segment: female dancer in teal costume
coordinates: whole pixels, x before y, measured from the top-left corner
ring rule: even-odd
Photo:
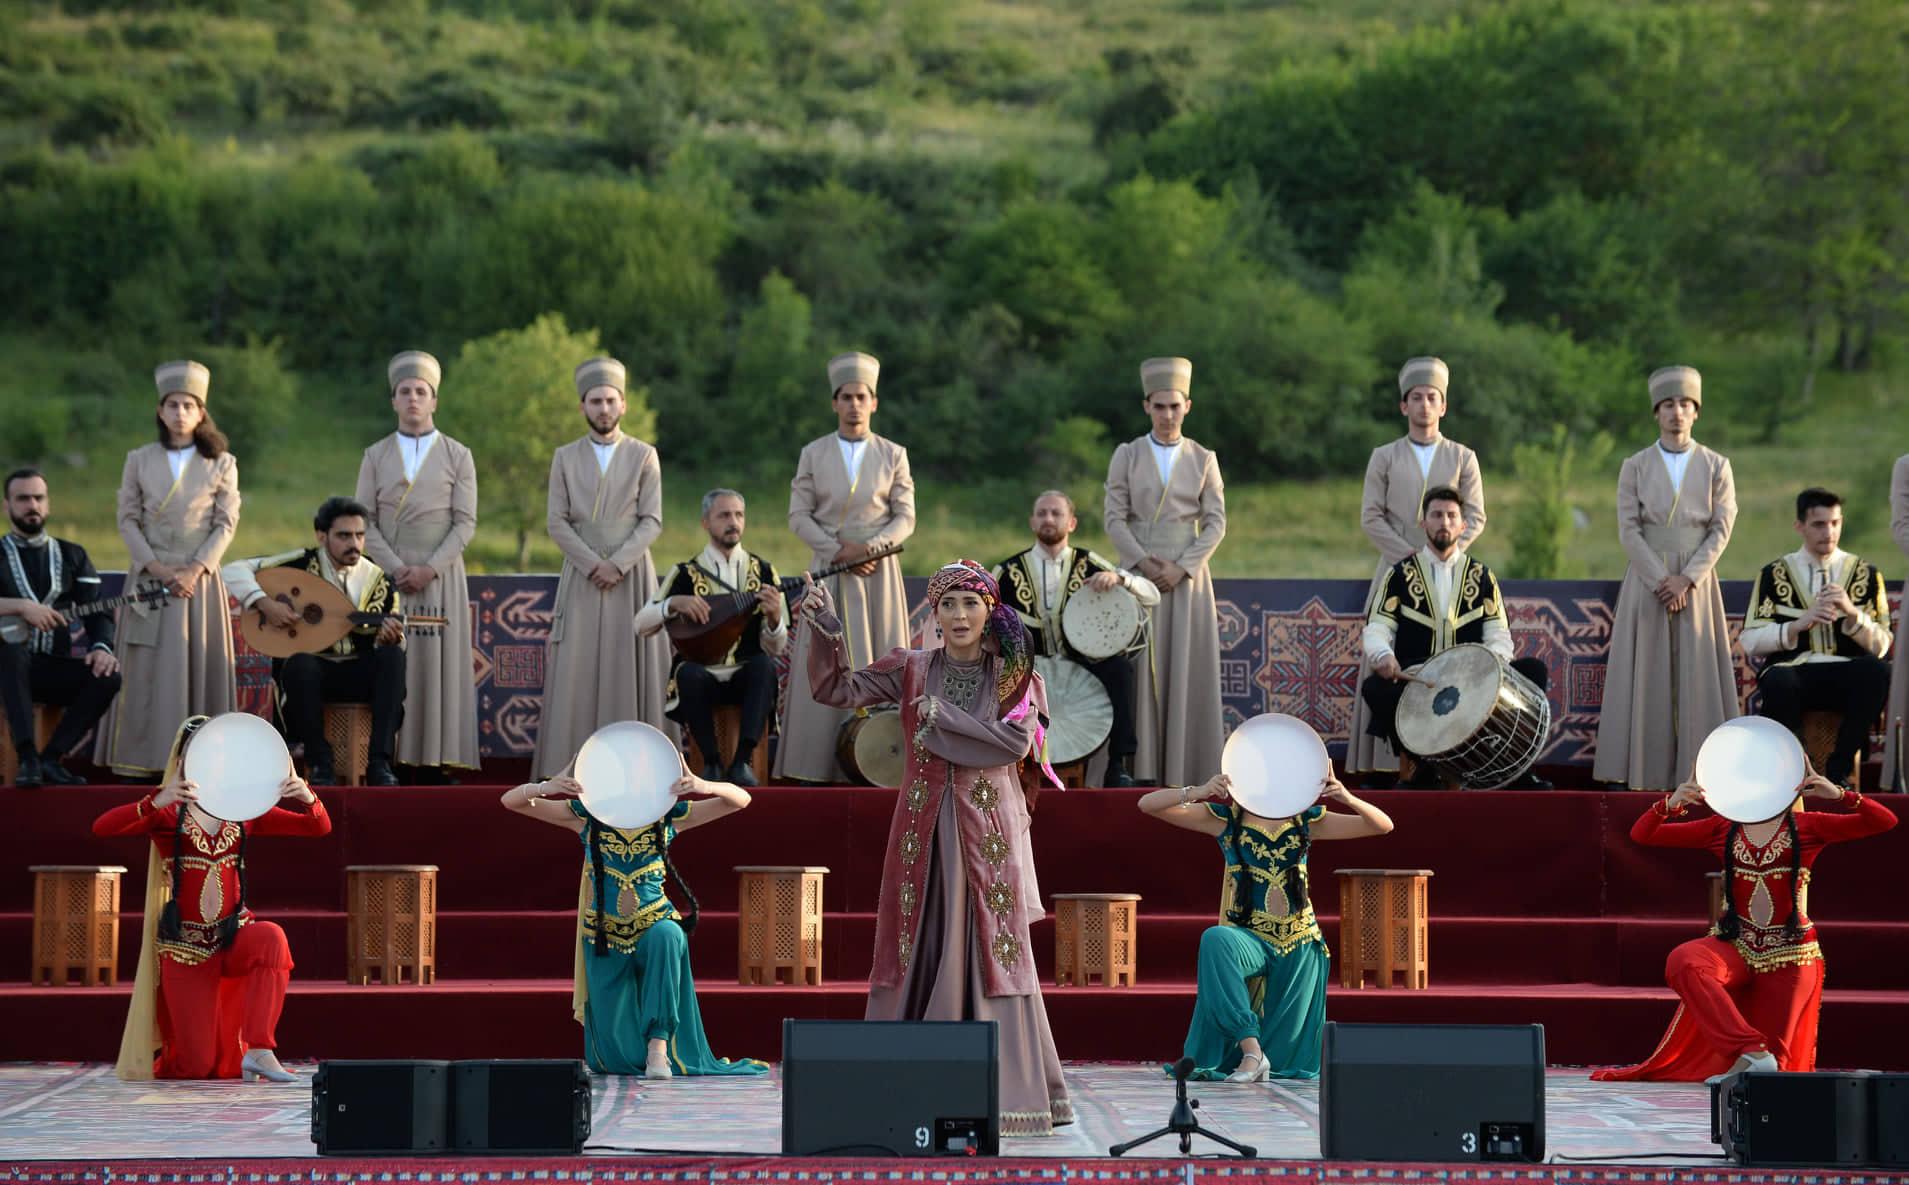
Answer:
[[[1224,773],[1199,786],[1155,790],[1138,800],[1142,810],[1175,825],[1217,838],[1228,868],[1219,923],[1203,932],[1199,953],[1196,1004],[1183,1052],[1195,1062],[1194,1079],[1250,1083],[1272,1078],[1318,1078],[1330,956],[1308,898],[1306,857],[1311,841],[1385,835],[1394,825],[1382,811],[1355,796],[1328,774],[1322,796],[1346,805],[1354,814],[1330,813],[1318,803],[1292,818],[1266,819],[1230,800],[1231,780]]]
[[[505,807],[579,834],[586,852],[579,902],[574,1011],[585,1030],[586,1062],[594,1071],[666,1079],[679,1075],[747,1075],[767,1072],[766,1062],[718,1059],[711,1053],[701,1022],[686,945],[698,915],[695,900],[669,861],[668,849],[676,834],[745,808],[751,798],[735,784],[711,782],[686,774],[671,786],[678,800],[662,821],[633,831],[611,827],[594,819],[578,799],[583,788],[569,775],[514,787],[501,798]],[[687,919],[678,914],[663,891],[667,872],[691,906]],[[694,793],[714,796],[693,802],[683,798]],[[598,909],[598,901],[610,902],[606,918]]]

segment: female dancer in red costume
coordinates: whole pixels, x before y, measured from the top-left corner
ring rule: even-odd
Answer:
[[[1719,816],[1679,822],[1705,793],[1693,779],[1643,813],[1631,830],[1632,839],[1645,845],[1707,849],[1723,858],[1728,885],[1723,916],[1707,936],[1679,945],[1669,956],[1665,977],[1682,1001],[1656,1051],[1641,1065],[1594,1072],[1593,1080],[1695,1081],[1737,1070],[1813,1071],[1824,967],[1815,929],[1805,910],[1814,859],[1828,843],[1886,832],[1898,821],[1890,810],[1854,791],[1845,791],[1811,770],[1801,789],[1804,796],[1850,808],[1849,813],[1788,811],[1759,823],[1739,824]]]
[[[302,778],[288,776],[279,790],[297,809],[276,808],[245,824],[215,819],[196,806],[196,786],[182,778],[183,753],[207,716],[185,720],[175,737],[161,788],[150,796],[103,813],[93,826],[96,836],[151,835],[141,952],[116,1072],[123,1081],[162,1078],[236,1078],[297,1081],[275,1058],[275,1031],[293,964],[285,934],[277,924],[255,920],[245,904],[245,845],[249,835],[325,835],[331,826],[328,814]]]

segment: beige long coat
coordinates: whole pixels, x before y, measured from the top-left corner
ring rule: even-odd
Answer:
[[[1367,467],[1362,494],[1361,528],[1380,553],[1366,603],[1366,618],[1390,568],[1420,550],[1427,542],[1420,524],[1424,494],[1433,487],[1448,486],[1457,490],[1463,501],[1464,528],[1457,546],[1468,549],[1482,533],[1486,523],[1483,487],[1475,451],[1442,436],[1436,444],[1429,469],[1422,471],[1408,435],[1373,450]],[[1397,770],[1399,762],[1389,743],[1366,735],[1367,709],[1359,689],[1371,671],[1359,646],[1359,672],[1352,699],[1346,766],[1349,773]]]
[[[595,730],[614,721],[641,720],[676,738],[676,727],[664,716],[664,691],[670,663],[669,645],[662,632],[639,639],[634,615],[653,596],[657,576],[648,546],[660,535],[662,503],[660,465],[655,448],[628,435],[619,441],[606,472],[601,469],[588,436],[560,447],[553,456],[548,497],[547,529],[564,556],[547,649],[542,713],[532,775],[549,777],[561,771]],[[588,572],[599,560],[608,558],[626,577],[608,592],[589,582]]]
[[[1176,563],[1189,574],[1151,609],[1151,648],[1136,658],[1136,777],[1165,785],[1201,783],[1219,772],[1224,738],[1216,599],[1207,561],[1225,534],[1224,489],[1216,454],[1186,437],[1164,486],[1147,434],[1116,447],[1105,486],[1104,521],[1122,568],[1134,569],[1149,554]]]
[[[1886,739],[1883,756],[1880,786],[1885,790],[1897,785],[1898,764],[1909,760],[1903,752],[1904,735],[1899,721],[1909,714],[1909,659],[1905,658],[1904,628],[1909,625],[1909,590],[1896,620],[1891,692],[1884,720]],[[1898,547],[1909,557],[1909,455],[1904,455],[1895,462],[1890,488],[1891,534]]]
[[[1634,789],[1669,791],[1690,774],[1701,742],[1718,725],[1741,714],[1726,616],[1714,567],[1726,547],[1738,509],[1729,459],[1696,443],[1679,491],[1674,488],[1656,443],[1623,461],[1616,500],[1619,537],[1630,559],[1615,608],[1595,749],[1594,775],[1598,780],[1621,782]],[[1653,590],[1666,575],[1679,571],[1694,582],[1685,609],[1672,615],[1662,607]]]
[[[129,579],[145,578],[145,566],[154,561],[174,567],[196,560],[205,570],[189,600],[174,599],[158,610],[128,607],[119,611],[117,639],[123,679],[121,691],[99,724],[94,760],[123,775],[145,777],[164,771],[175,732],[184,718],[194,714],[214,715],[236,710],[235,653],[226,587],[220,575],[221,559],[235,532],[241,509],[236,460],[229,452],[211,460],[194,450],[175,482],[165,448],[156,442],[128,452],[117,497],[117,524],[129,554]]]
[[[369,557],[389,574],[414,563],[431,567],[437,578],[419,594],[404,594],[408,611],[447,618],[449,623],[433,632],[407,631],[405,717],[396,739],[396,761],[417,766],[480,767],[473,654],[475,635],[463,553],[475,533],[478,487],[470,449],[439,432],[419,464],[415,480],[408,481],[396,432],[366,449],[354,496],[373,511],[365,546]]]
[[[831,565],[841,542],[861,542],[876,548],[907,541],[915,527],[914,485],[905,447],[872,433],[854,481],[850,479],[836,434],[832,432],[804,446],[790,490],[789,527],[811,550],[810,571]],[[817,703],[803,673],[808,667],[809,631],[795,631],[795,639],[774,771],[777,776],[833,783],[846,780],[835,756],[839,730],[851,712]],[[888,557],[866,578],[843,572],[827,582],[843,626],[849,664],[855,668],[908,643],[908,607],[898,557]]]

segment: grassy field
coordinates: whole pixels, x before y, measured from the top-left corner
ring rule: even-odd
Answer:
[[[1849,499],[1845,547],[1877,561],[1894,580],[1904,564],[1889,536],[1887,487],[1893,456],[1905,443],[1897,432],[1901,403],[1890,375],[1831,377],[1820,390],[1821,411],[1789,427],[1777,445],[1740,442],[1710,418],[1699,422],[1696,436],[1732,457],[1741,515],[1719,570],[1726,579],[1749,579],[1762,563],[1797,546],[1792,526],[1794,492],[1809,484],[1827,484]],[[1217,576],[1360,579],[1370,574],[1374,554],[1358,528],[1360,474],[1325,481],[1235,485],[1228,489],[1228,535],[1212,561]],[[353,489],[362,448],[391,429],[389,411],[375,397],[347,412],[306,399],[287,438],[260,458],[240,457],[244,511],[231,556],[265,553],[310,543],[309,513],[324,496]],[[1028,545],[1026,510],[1035,488],[1003,477],[980,487],[924,478],[917,489],[918,528],[903,558],[906,572],[920,576],[959,554],[990,563]],[[790,434],[787,468],[741,482],[732,474],[675,471],[664,457],[665,525],[654,555],[662,566],[700,549],[699,498],[710,485],[739,484],[751,503],[748,545],[785,571],[795,571],[808,557],[786,526],[786,491],[799,441],[829,430],[826,410]],[[114,491],[124,450],[145,442],[144,403],[129,398],[112,423],[70,459],[84,464],[53,472],[56,530],[85,544],[102,567],[122,567],[127,557],[114,527]],[[1615,532],[1613,498],[1618,461],[1653,438],[1641,412],[1602,469],[1574,483],[1574,503],[1583,512],[1577,575],[1616,580],[1626,565]],[[1509,527],[1519,513],[1521,490],[1500,458],[1482,458],[1491,524],[1475,553],[1499,568],[1509,560]],[[516,533],[496,521],[483,521],[468,557],[474,572],[516,571]],[[1100,484],[1088,479],[1069,489],[1084,509],[1080,542],[1110,552],[1099,524]],[[560,558],[538,524],[532,538],[532,571],[555,571]],[[453,400],[447,395],[439,426],[454,436],[459,431]],[[1711,392],[1712,418],[1721,420],[1729,393]],[[1445,425],[1455,439],[1465,439],[1462,413]],[[1188,434],[1200,438],[1197,419],[1189,419]],[[1223,461],[1225,442],[1213,441]]]

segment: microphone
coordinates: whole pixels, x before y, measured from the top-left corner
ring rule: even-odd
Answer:
[[[1191,1057],[1182,1057],[1172,1066],[1172,1074],[1176,1081],[1184,1082],[1195,1068],[1195,1060]]]

